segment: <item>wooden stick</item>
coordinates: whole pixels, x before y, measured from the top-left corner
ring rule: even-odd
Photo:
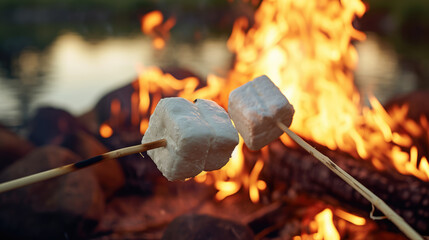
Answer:
[[[152,149],[166,146],[167,143],[165,139],[161,139],[161,140],[119,149],[96,156],[76,163],[67,165],[31,175],[20,178],[6,182],[0,184],[0,193],[8,191],[28,185],[63,175],[76,171],[100,162],[104,160],[113,159],[137,153],[146,151]]]
[[[293,132],[286,126],[282,122],[277,122],[277,126],[281,129],[291,138],[299,145],[317,159],[319,160],[331,170],[357,191],[380,210],[389,219],[409,238],[415,240],[423,240],[422,236],[420,235],[407,223],[382,200],[373,193],[363,185],[342,169],[337,165],[330,159],[314,148]]]

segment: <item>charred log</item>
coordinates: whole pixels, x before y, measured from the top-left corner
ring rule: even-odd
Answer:
[[[394,107],[400,107],[404,105],[408,106],[407,116],[417,122],[419,121],[421,116],[426,116],[424,117],[429,118],[429,105],[421,103],[427,102],[429,95],[429,90],[420,90],[418,91],[414,91],[408,94],[393,98],[388,102],[386,104],[386,109],[389,113]]]
[[[301,151],[289,149],[277,142],[270,145],[270,164],[266,164],[266,166],[261,174],[267,181],[273,185],[277,182],[283,182],[287,184],[287,189],[299,193],[305,193],[319,198],[334,199],[353,208],[358,208],[369,213],[371,210],[371,204],[355,190],[316,159],[310,155]],[[389,172],[381,172],[365,161],[358,161],[350,157],[330,151],[325,151],[325,154],[333,160],[338,165],[381,198],[407,222],[423,235],[429,235],[429,183],[420,180],[412,176],[405,176]],[[382,224],[393,228],[389,221],[383,219]]]

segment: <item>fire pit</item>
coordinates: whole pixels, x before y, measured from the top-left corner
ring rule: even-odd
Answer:
[[[98,155],[111,150],[138,144],[148,127],[150,117],[161,98],[179,96],[192,101],[197,98],[212,99],[226,109],[229,92],[260,75],[267,74],[290,100],[296,111],[291,129],[333,160],[343,169],[375,193],[422,235],[429,236],[429,168],[428,157],[429,135],[429,111],[415,106],[410,97],[393,101],[385,107],[373,96],[368,97],[369,106],[363,104],[366,98],[360,95],[352,80],[358,57],[352,41],[364,41],[366,36],[352,25],[354,18],[362,16],[367,8],[361,1],[302,2],[296,1],[261,1],[253,19],[240,18],[235,21],[227,46],[234,55],[234,61],[230,70],[225,76],[208,75],[205,80],[182,68],[139,67],[138,79],[101,97],[92,110],[80,116],[74,116],[60,109],[40,108],[30,123],[28,140],[22,139],[5,129],[0,131],[0,142],[9,141],[11,147],[6,155],[11,161],[2,165],[1,182]],[[209,235],[216,239],[407,239],[402,233],[363,197],[314,158],[301,150],[285,133],[279,139],[258,151],[249,150],[241,140],[227,165],[218,171],[202,173],[192,179],[181,182],[168,182],[160,173],[147,154],[129,156],[98,165],[88,169],[0,195],[1,206],[7,206],[0,211],[0,235],[9,238],[26,238],[155,239],[204,239]],[[176,18],[165,18],[160,11],[152,11],[142,17],[142,31],[152,38],[153,47],[161,51],[168,44],[169,32],[176,22]],[[417,99],[418,105],[425,102]]]

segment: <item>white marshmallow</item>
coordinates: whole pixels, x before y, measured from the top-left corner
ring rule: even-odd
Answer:
[[[164,176],[169,180],[183,180],[187,178],[195,176],[204,170],[212,170],[219,169],[227,163],[231,155],[234,148],[238,143],[238,134],[225,110],[214,102],[209,100],[198,99],[195,105],[186,99],[175,97],[177,98],[165,98],[160,101],[150,119],[148,128],[142,140],[142,144],[164,138],[168,141],[166,147],[149,150],[148,155],[150,156]]]
[[[279,121],[288,126],[291,124],[294,112],[293,107],[279,89],[267,76],[263,75],[251,81],[232,91],[229,96],[228,111],[238,131],[241,135],[246,145],[253,150],[257,150],[268,144],[282,135],[283,131],[277,127],[276,122]]]
[[[204,170],[207,171],[211,171],[219,169],[225,165],[228,161],[231,156],[232,152],[237,144],[239,140],[237,131],[233,125],[230,118],[226,111],[213,101],[201,99],[194,100],[195,105],[198,109],[204,120],[206,120],[210,126],[212,132],[212,136],[210,144],[210,148],[206,160]]]

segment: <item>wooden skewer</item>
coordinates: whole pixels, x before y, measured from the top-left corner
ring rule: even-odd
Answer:
[[[156,141],[138,145],[128,147],[119,149],[96,156],[76,163],[67,165],[31,175],[20,178],[6,182],[0,184],[0,193],[1,193],[32,184],[38,182],[46,180],[79,170],[92,165],[100,162],[104,160],[113,159],[129,155],[146,151],[152,149],[166,146],[167,143],[165,139],[161,139]]]
[[[331,160],[306,142],[301,138],[289,129],[287,126],[280,122],[277,122],[277,126],[281,129],[291,138],[299,145],[303,148],[313,156],[320,161],[352,187],[357,191],[381,211],[389,219],[408,237],[413,240],[423,240],[422,236],[420,235],[407,223],[382,200],[363,185],[342,169]]]

